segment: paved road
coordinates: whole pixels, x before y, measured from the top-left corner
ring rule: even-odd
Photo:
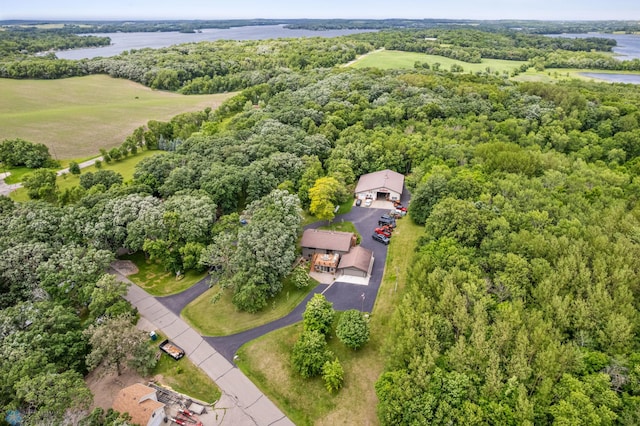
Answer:
[[[0,195],[9,196],[10,193],[19,188],[23,186],[22,185],[21,183],[11,184],[7,184],[4,179],[10,175],[9,171],[5,173],[0,173]]]
[[[180,316],[181,311],[192,301],[205,292],[211,287],[209,285],[211,276],[207,276],[183,292],[173,295],[161,297],[157,297],[156,299],[176,315]]]
[[[220,388],[223,394],[220,400],[216,403],[215,410],[220,413],[216,424],[222,426],[289,426],[293,424],[243,373],[219,353],[194,330],[156,299],[115,271],[111,271],[120,279],[131,284],[126,299],[138,309],[139,314],[179,346],[185,350],[186,355],[193,363],[201,368]]]

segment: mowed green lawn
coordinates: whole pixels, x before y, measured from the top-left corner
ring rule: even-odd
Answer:
[[[491,73],[499,72],[497,73],[509,72],[525,63],[524,61],[516,61],[489,59],[483,59],[481,63],[469,63],[435,55],[430,55],[419,53],[388,50],[379,50],[371,53],[362,57],[350,66],[358,68],[376,67],[382,69],[413,69],[416,62],[427,63],[431,66],[435,63],[440,63],[440,70],[449,70],[453,64],[460,65],[465,72],[487,71],[487,67]]]
[[[22,80],[0,79],[0,140],[18,138],[47,145],[53,157],[60,160],[96,155],[100,148],[109,148],[120,145],[133,130],[151,120],[168,120],[179,113],[203,110],[208,107],[214,109],[235,93],[186,96],[168,92],[156,91],[134,82],[101,75],[55,80]]]

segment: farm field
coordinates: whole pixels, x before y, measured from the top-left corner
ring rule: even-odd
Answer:
[[[203,110],[207,107],[214,109],[235,93],[208,95],[180,95],[175,93],[155,91],[140,84],[122,79],[115,79],[102,74],[58,80],[24,80],[0,79],[0,129],[0,140],[18,138],[47,145],[53,157],[59,160],[96,155],[100,148],[109,148],[120,145],[133,130],[151,120],[168,120],[179,113]]]
[[[428,63],[431,67],[435,63],[440,63],[440,70],[449,70],[453,64],[459,65],[467,72],[486,71],[488,67],[492,72],[509,72],[525,63],[524,61],[516,61],[489,59],[485,59],[480,63],[469,63],[436,55],[429,55],[421,53],[386,50],[380,50],[369,54],[354,62],[351,66],[355,68],[377,67],[383,69],[409,69],[414,68],[415,62]]]

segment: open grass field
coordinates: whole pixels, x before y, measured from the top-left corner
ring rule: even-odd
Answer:
[[[481,63],[469,63],[435,55],[429,55],[420,53],[386,50],[379,50],[371,53],[354,62],[351,66],[357,68],[376,67],[382,69],[413,69],[415,62],[428,63],[431,67],[435,62],[440,63],[440,70],[449,70],[453,64],[459,65],[463,68],[464,72],[469,72],[486,71],[488,67],[491,73],[496,73],[509,72],[523,64],[523,61],[516,61],[489,59],[483,59]]]
[[[55,80],[22,80],[0,79],[0,140],[18,138],[47,145],[53,157],[59,160],[97,155],[99,148],[109,148],[120,145],[133,130],[151,120],[168,120],[179,113],[203,110],[207,107],[214,109],[234,93],[186,96],[168,92],[155,91],[137,83],[122,79],[117,79],[102,75],[89,76]]]
[[[141,251],[132,255],[122,257],[122,259],[130,260],[135,263],[139,270],[137,274],[128,276],[129,279],[153,296],[164,296],[179,293],[191,287],[202,279],[206,277],[206,272],[199,273],[194,271],[188,271],[182,278],[177,280],[173,273],[165,271],[162,266],[145,258],[145,256]]]
[[[260,326],[285,316],[295,308],[317,284],[313,279],[307,288],[298,289],[286,278],[283,289],[275,298],[269,300],[267,307],[255,314],[239,311],[232,302],[232,291],[229,289],[224,292],[221,298],[212,304],[211,298],[221,290],[218,286],[214,286],[189,304],[181,313],[182,317],[196,330],[203,335],[212,336],[221,336],[234,334]]]
[[[341,425],[348,424],[371,425],[379,424],[375,409],[377,402],[374,386],[384,367],[382,349],[391,316],[402,296],[406,281],[406,275],[411,259],[410,253],[423,232],[423,227],[414,224],[408,217],[400,221],[389,246],[385,273],[371,318],[371,339],[362,349],[355,351],[346,348],[335,337],[329,340],[329,347],[339,359],[345,371],[344,388],[334,396],[328,393],[321,378],[303,379],[293,371],[290,361],[291,350],[302,330],[301,323],[275,331],[245,345],[238,352],[238,365],[247,376],[298,425]]]

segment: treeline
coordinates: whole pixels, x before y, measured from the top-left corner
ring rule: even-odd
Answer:
[[[0,63],[0,76],[7,78],[58,78],[94,74],[107,74],[113,77],[124,78],[141,83],[155,89],[176,91],[186,94],[200,94],[233,91],[264,83],[278,74],[315,68],[327,68],[353,60],[356,56],[371,51],[371,43],[341,37],[333,39],[311,38],[239,42],[233,41],[204,42],[174,46],[156,50],[148,49],[126,52],[117,56],[76,61],[35,58]]]
[[[209,28],[225,28],[262,25],[284,25],[288,28],[318,30],[349,29],[409,29],[444,28],[453,29],[465,26],[491,31],[514,30],[529,33],[546,34],[601,32],[606,33],[621,32],[632,33],[640,31],[640,26],[637,21],[569,21],[491,20],[448,19],[285,19],[252,19],[248,20],[173,20],[151,21],[26,21],[22,20],[0,21],[0,25],[9,30],[24,28],[32,29],[45,24],[62,25],[55,30],[60,33],[71,34],[89,33],[178,31],[183,32]]]
[[[110,44],[110,39],[107,37],[91,36],[81,36],[74,34],[63,33],[55,30],[15,29],[0,31],[0,55],[5,62],[9,57],[17,60],[37,53],[58,50],[63,50],[79,48],[105,46]]]

